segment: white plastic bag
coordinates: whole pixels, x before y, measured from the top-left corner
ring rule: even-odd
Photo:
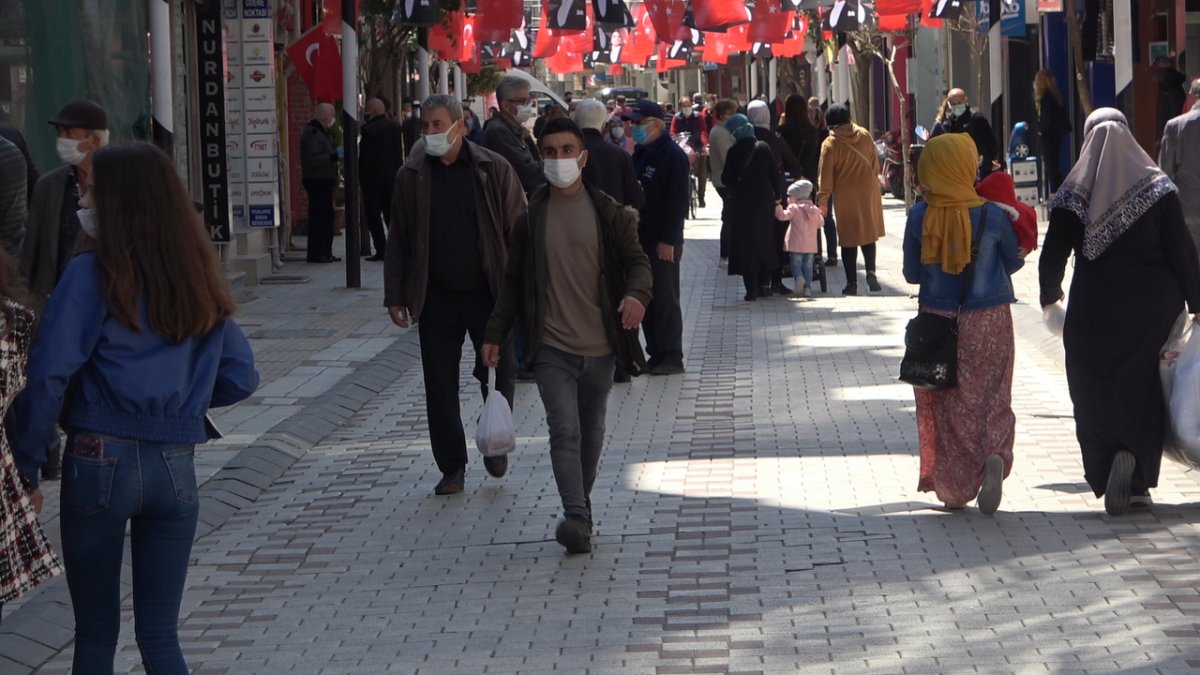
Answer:
[[[1191,316],[1185,313],[1176,324],[1163,352],[1178,352],[1178,356],[1172,364],[1165,359],[1160,361],[1160,373],[1166,405],[1167,421],[1164,442],[1164,452],[1169,458],[1192,469],[1200,468],[1200,332],[1192,325]]]
[[[1053,304],[1043,307],[1043,321],[1048,330],[1053,334],[1061,337],[1064,329],[1066,314],[1066,310],[1061,301]]]
[[[480,453],[486,457],[502,456],[513,452],[516,447],[515,429],[511,410],[507,401],[501,393],[496,390],[495,385],[496,373],[494,368],[488,368],[488,394],[478,420],[475,440]]]

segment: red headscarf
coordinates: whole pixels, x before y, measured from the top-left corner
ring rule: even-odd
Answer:
[[[1020,248],[1026,251],[1036,250],[1038,237],[1037,215],[1035,209],[1017,199],[1015,191],[1015,185],[1011,175],[998,171],[990,174],[976,185],[976,192],[983,198],[998,205],[1010,215]]]

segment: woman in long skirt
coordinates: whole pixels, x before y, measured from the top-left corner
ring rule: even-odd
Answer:
[[[915,391],[920,457],[919,491],[933,491],[948,508],[959,509],[975,498],[981,511],[990,515],[1000,507],[1003,480],[1012,468],[1015,417],[1010,405],[1015,342],[1009,307],[1014,298],[1010,275],[1022,266],[1017,239],[1007,214],[981,199],[974,190],[977,150],[967,134],[945,134],[931,140],[924,150],[919,168],[921,184],[927,189],[925,202],[914,207],[907,222],[904,243],[904,274],[907,282],[920,284],[919,311],[958,317],[958,387],[935,391]]]
[[[1067,375],[1086,480],[1097,497],[1104,496],[1107,513],[1120,516],[1131,505],[1149,505],[1149,490],[1157,486],[1163,443],[1164,406],[1158,368],[1159,354],[1186,301],[1190,312],[1200,312],[1200,269],[1194,244],[1184,222],[1175,186],[1133,138],[1122,112],[1102,107],[1086,119],[1084,144],[1079,159],[1052,200],[1050,220],[1039,264],[1042,306],[1049,307],[1063,300],[1062,282],[1067,258],[1074,252],[1076,260],[1063,335]]]

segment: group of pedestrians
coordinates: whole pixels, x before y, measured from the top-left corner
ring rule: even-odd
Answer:
[[[4,251],[0,253],[0,406],[5,416],[0,442],[0,603],[13,600],[65,569],[75,620],[73,673],[111,673],[120,630],[122,560],[129,531],[137,644],[148,672],[187,674],[177,631],[178,616],[199,513],[199,497],[194,465],[195,446],[220,435],[207,417],[210,409],[230,405],[251,396],[259,381],[249,343],[232,316],[237,308],[203,223],[171,159],[149,143],[109,145],[107,112],[91,100],[69,102],[50,122],[58,131],[57,152],[64,166],[39,177],[30,195],[25,172],[7,140],[0,142],[0,222],[5,225]],[[58,448],[62,446],[61,564],[36,519],[42,505],[41,480],[58,479]],[[67,434],[61,445],[59,423]]]
[[[684,373],[680,267],[691,165],[670,131],[703,129],[716,189],[725,200],[721,246],[731,274],[742,275],[748,301],[773,293],[789,272],[799,294],[811,293],[820,235],[846,268],[847,296],[857,292],[857,254],[862,251],[868,289],[879,290],[874,247],[884,228],[873,144],[842,105],[820,112],[799,96],[787,98],[778,132],[771,130],[768,106],[753,101],[741,115],[736,101],[682,102],[675,118],[651,100],[609,108],[597,100],[576,101],[572,115],[548,120],[535,141],[526,127],[533,103],[527,82],[506,77],[497,88],[499,106],[476,144],[459,100],[440,94],[421,102],[420,138],[402,152],[368,155],[369,162],[399,164],[390,186],[373,183],[369,209],[387,228],[387,240],[371,232],[384,264],[384,304],[396,326],[418,325],[431,449],[440,473],[435,495],[464,492],[468,454],[459,401],[459,363],[468,337],[476,353],[473,374],[486,398],[491,368],[497,392],[513,405],[518,359],[539,388],[549,430],[550,460],[563,511],[554,536],[569,554],[591,551],[594,522],[591,495],[603,453],[607,403],[614,383],[645,373],[667,376]],[[236,307],[202,224],[170,158],[148,144],[109,145],[107,114],[91,101],[75,101],[53,118],[63,167],[38,178],[26,154],[0,130],[0,331],[0,532],[0,602],[11,601],[65,568],[76,620],[74,672],[110,672],[119,634],[121,564],[127,527],[130,532],[137,642],[148,672],[186,673],[176,627],[199,508],[194,446],[219,436],[207,412],[249,397],[259,383],[250,346],[233,317]],[[1086,120],[1081,157],[1055,192],[1039,266],[1042,306],[1058,307],[1067,259],[1077,258],[1062,337],[1086,481],[1113,516],[1150,503],[1161,462],[1164,408],[1157,371],[1167,333],[1185,307],[1200,321],[1200,160],[1186,151],[1200,136],[1200,105],[1166,125],[1158,165],[1140,148],[1119,111],[1100,108]],[[919,286],[918,311],[955,317],[959,344],[957,387],[916,393],[920,489],[956,511],[974,500],[984,513],[995,513],[1014,462],[1012,282],[1037,240],[1013,195],[999,184],[975,133],[980,119],[952,95],[943,130],[924,149],[918,171],[925,199],[909,213],[903,240],[904,279]],[[61,564],[39,526],[40,481],[57,478],[58,423],[64,429]],[[363,137],[405,145],[407,123],[391,120],[385,101],[372,100]],[[321,107],[305,141],[324,166],[338,162],[326,141],[332,112]],[[504,456],[483,459],[487,474],[501,479],[511,468]],[[629,128],[635,151],[626,153],[616,128]],[[829,238],[830,211],[836,213],[840,240]]]
[[[396,175],[385,265],[385,305],[396,326],[418,325],[431,445],[441,475],[434,494],[453,495],[465,490],[468,457],[459,401],[459,367],[464,339],[469,337],[476,353],[474,374],[486,399],[489,368],[495,371],[495,388],[512,406],[518,362],[541,392],[550,428],[551,458],[564,512],[555,537],[570,553],[589,551],[592,524],[590,494],[600,459],[606,401],[613,384],[639,374],[672,375],[684,372],[679,270],[687,205],[688,158],[670,138],[661,106],[642,100],[623,112],[638,146],[631,157],[602,136],[610,117],[605,105],[595,100],[576,101],[574,116],[547,120],[536,142],[526,127],[533,105],[528,82],[506,77],[497,86],[498,111],[485,128],[485,148],[467,139],[461,102],[447,95],[433,95],[422,104],[423,141]],[[484,469],[495,479],[508,473],[507,457],[484,457]]]

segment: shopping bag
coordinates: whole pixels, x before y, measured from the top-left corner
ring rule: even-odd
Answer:
[[[514,452],[516,445],[516,438],[512,413],[507,400],[495,387],[496,368],[488,368],[488,391],[485,403],[478,419],[475,441],[480,454],[486,457],[502,456]]]
[[[1200,333],[1192,324],[1191,315],[1185,313],[1181,316],[1164,347],[1164,353],[1177,351],[1178,357],[1170,364],[1166,359],[1160,360],[1160,374],[1166,406],[1166,413],[1164,441],[1164,454],[1171,459],[1192,469],[1200,468]]]

